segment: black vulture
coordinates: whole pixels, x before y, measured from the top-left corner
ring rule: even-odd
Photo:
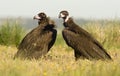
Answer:
[[[69,15],[68,11],[64,10],[59,13],[59,18],[62,18],[64,22],[63,24],[65,28],[64,29],[62,32],[63,37],[67,45],[74,49],[74,51],[75,59],[78,60],[79,58],[83,59],[96,60],[100,59],[104,60],[109,59],[109,60],[113,59],[111,57],[106,51],[103,47],[96,39],[92,37],[90,33],[89,33],[85,30],[80,27],[75,23],[71,17],[69,17]]]
[[[28,33],[23,39],[18,47],[18,50],[14,57],[14,58],[18,57],[26,59],[33,59],[31,58],[37,59],[41,57],[42,56],[46,55],[55,42],[57,34],[57,32],[55,28],[54,30],[55,25],[53,21],[48,17],[46,15],[44,12],[42,12],[40,13],[35,16],[33,16],[35,17],[33,18],[38,20],[38,26]]]

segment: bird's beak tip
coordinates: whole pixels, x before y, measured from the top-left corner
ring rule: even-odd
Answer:
[[[32,18],[38,20],[42,18],[37,15]]]
[[[33,17],[34,20],[37,18]]]

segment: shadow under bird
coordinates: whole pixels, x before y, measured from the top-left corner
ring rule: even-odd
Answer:
[[[74,51],[75,59],[78,60],[79,58],[83,59],[96,60],[100,59],[104,60],[107,59],[111,60],[112,59],[111,57],[106,51],[103,47],[96,39],[92,37],[90,33],[89,33],[85,30],[80,27],[75,23],[71,17],[69,17],[69,15],[68,11],[64,10],[59,13],[59,18],[62,18],[64,22],[63,24],[65,28],[64,29],[62,32],[63,37],[67,45],[74,49]]]
[[[18,57],[23,58],[30,59],[32,58],[37,59],[41,57],[42,56],[46,55],[55,42],[56,40],[57,32],[55,28],[54,30],[55,25],[53,21],[48,18],[44,12],[42,12],[40,13],[35,16],[34,15],[34,19],[37,19],[38,21],[38,26],[31,31],[24,37],[19,46],[18,49],[17,53],[16,53],[14,58]]]

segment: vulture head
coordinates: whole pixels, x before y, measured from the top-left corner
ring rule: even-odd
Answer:
[[[39,20],[38,21],[39,24],[40,22],[47,19],[47,17],[45,13],[43,12],[42,12],[38,14],[33,17],[33,19]]]
[[[59,18],[61,18],[65,21],[67,21],[69,15],[68,11],[64,10],[59,13]]]

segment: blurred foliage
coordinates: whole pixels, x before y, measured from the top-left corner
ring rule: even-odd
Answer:
[[[111,21],[107,20],[103,20],[105,21],[96,21],[90,22],[84,25],[83,28],[87,30],[88,32],[92,34],[94,38],[95,38],[101,43],[102,43],[103,46],[106,46],[104,47],[108,49],[113,48],[120,48],[120,42],[119,44],[120,40],[120,21],[118,20],[109,20]]]
[[[25,33],[25,31],[21,25],[20,25],[19,21],[15,20],[17,21],[10,22],[9,20],[7,20],[1,24],[0,27],[0,44],[3,45],[8,45],[6,46],[13,45],[18,46],[22,38]]]

